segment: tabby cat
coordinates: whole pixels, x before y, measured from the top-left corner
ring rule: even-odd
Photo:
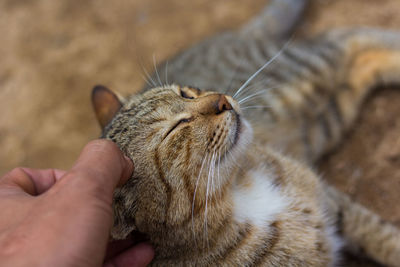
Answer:
[[[172,59],[150,78],[155,84],[141,93],[122,99],[103,86],[95,87],[92,97],[95,110],[103,130],[103,137],[113,140],[135,163],[135,172],[129,181],[115,192],[113,207],[114,211],[114,226],[111,233],[113,239],[125,239],[135,230],[146,235],[155,247],[156,255],[153,266],[333,266],[339,264],[341,247],[360,249],[380,263],[392,266],[400,266],[400,231],[322,181],[310,168],[323,154],[336,145],[356,118],[360,105],[370,90],[378,84],[400,82],[400,33],[366,28],[337,30],[306,40],[287,42],[307,4],[304,0],[272,0],[262,13],[237,31],[224,33],[196,45]],[[236,89],[229,97],[229,88]]]

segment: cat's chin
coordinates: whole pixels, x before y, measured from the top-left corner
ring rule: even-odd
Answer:
[[[253,136],[253,131],[251,126],[249,122],[244,118],[243,113],[238,102],[232,98],[229,98],[231,104],[233,108],[233,112],[235,120],[234,128],[232,129],[233,131],[233,141],[231,146],[229,150],[238,150],[237,154],[238,153],[243,152],[247,146],[251,143]]]
[[[235,141],[236,145],[240,150],[244,150],[251,142],[253,137],[253,131],[251,126],[249,122],[242,116],[238,116],[237,128],[236,130],[235,137]]]
[[[237,113],[235,113],[235,121],[234,125],[231,130],[232,131],[233,139],[230,146],[226,151],[224,154],[223,158],[226,154],[230,154],[235,159],[239,157],[240,157],[240,155],[245,153],[246,149],[251,142],[252,140],[253,133],[251,125],[248,122],[243,116]]]

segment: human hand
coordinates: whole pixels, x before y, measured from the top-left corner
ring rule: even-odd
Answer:
[[[114,189],[125,182],[131,175],[133,171],[133,165],[130,160],[123,155],[115,144],[106,140],[95,140],[86,145],[78,159],[70,171],[65,171],[53,169],[41,170],[22,168],[17,168],[0,178],[0,252],[1,266],[89,266],[101,266],[104,260],[110,231],[112,224],[112,197]],[[129,266],[145,266],[152,260],[154,252],[148,244],[140,244],[108,260],[104,266],[122,267]]]

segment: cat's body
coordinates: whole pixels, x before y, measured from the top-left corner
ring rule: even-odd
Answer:
[[[362,251],[382,263],[398,267],[400,260],[400,231],[394,227],[384,223],[375,215],[321,181],[305,164],[313,164],[322,154],[336,145],[355,119],[361,103],[372,87],[381,82],[400,82],[400,33],[363,29],[335,31],[313,39],[282,46],[305,6],[306,1],[276,0],[258,17],[238,31],[211,38],[179,55],[152,77],[163,84],[172,83],[181,84],[161,86],[130,97],[121,103],[110,92],[101,88],[94,93],[95,109],[104,128],[103,136],[116,142],[135,163],[135,173],[125,186],[117,190],[114,201],[115,223],[112,232],[113,238],[125,238],[134,230],[145,233],[156,248],[156,257],[152,264],[163,266],[333,266],[340,258],[338,250],[345,244]],[[269,59],[276,56],[275,60],[258,74],[253,83],[254,89],[245,88],[237,94],[237,100],[222,94],[230,87],[237,89]],[[276,24],[277,18],[284,18],[287,13],[289,18],[282,24]],[[188,85],[213,91],[201,91]],[[267,22],[276,23],[268,28]]]

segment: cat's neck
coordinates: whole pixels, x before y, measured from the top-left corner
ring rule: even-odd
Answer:
[[[275,161],[267,156],[264,161],[255,156],[249,148],[250,153],[240,159],[237,166],[232,171],[229,177],[225,177],[229,183],[225,185],[227,189],[223,194],[215,193],[214,201],[209,201],[206,214],[205,207],[198,212],[194,217],[178,227],[172,226],[160,225],[152,236],[152,241],[155,245],[158,257],[172,259],[185,255],[189,258],[213,258],[215,253],[220,254],[228,253],[229,247],[235,244],[251,231],[267,233],[272,225],[277,219],[278,214],[286,208],[287,202],[276,186],[276,167],[269,166]]]

